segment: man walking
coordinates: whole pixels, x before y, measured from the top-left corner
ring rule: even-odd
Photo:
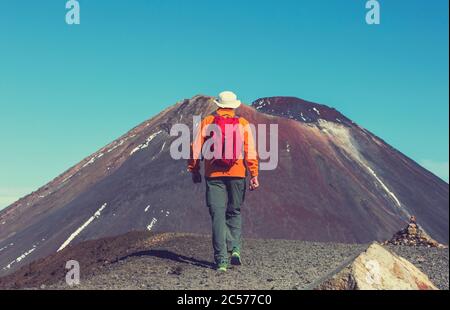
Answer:
[[[212,221],[212,240],[214,252],[214,257],[218,271],[226,271],[229,263],[229,253],[231,253],[231,265],[241,265],[241,206],[244,201],[246,188],[246,175],[250,175],[249,189],[254,190],[259,187],[258,174],[258,161],[253,134],[248,121],[241,117],[236,116],[235,111],[241,103],[233,92],[225,91],[214,101],[218,108],[215,113],[204,118],[192,145],[191,158],[188,163],[188,169],[192,174],[193,183],[201,183],[200,160],[204,160],[204,172],[206,184],[206,201]]]

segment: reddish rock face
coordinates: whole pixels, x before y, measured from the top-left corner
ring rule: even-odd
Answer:
[[[278,238],[320,241],[355,242],[365,243],[374,240],[386,240],[407,223],[411,214],[416,215],[422,227],[439,242],[448,243],[449,203],[448,184],[444,182],[366,130],[357,125],[334,109],[295,98],[276,97],[257,100],[253,105],[239,108],[238,114],[257,124],[279,124],[278,146],[279,164],[274,171],[262,171],[260,176],[261,188],[257,191],[248,193],[243,207],[245,236],[259,238]],[[184,160],[172,160],[169,151],[170,144],[175,138],[168,135],[174,123],[184,123],[192,127],[192,115],[207,115],[215,109],[210,97],[198,96],[179,103],[140,125],[87,158],[33,193],[0,212],[0,275],[10,272],[25,263],[53,253],[69,240],[71,245],[81,241],[125,233],[134,230],[210,233],[210,219],[204,200],[204,185],[192,185]]]

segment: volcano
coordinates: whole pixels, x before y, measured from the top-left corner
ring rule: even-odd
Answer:
[[[353,243],[365,243],[375,240],[384,241],[408,223],[409,218],[414,215],[423,230],[439,242],[449,244],[449,185],[392,147],[333,108],[290,97],[273,97],[256,100],[251,106],[243,105],[236,112],[254,124],[278,124],[278,147],[279,161],[276,170],[260,172],[261,189],[248,193],[243,208],[243,232],[246,237]],[[210,233],[210,219],[204,200],[204,185],[194,185],[186,168],[186,160],[172,160],[169,150],[171,142],[176,138],[169,135],[172,124],[183,123],[192,128],[193,115],[207,115],[216,109],[209,96],[196,96],[178,103],[136,127],[57,177],[49,183],[0,212],[0,275],[8,274],[25,264],[84,241],[123,234],[131,231],[148,230],[155,232],[178,232],[204,234]]]

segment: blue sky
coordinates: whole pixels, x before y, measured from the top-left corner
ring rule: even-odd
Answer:
[[[215,95],[223,89],[234,90],[248,104],[259,97],[281,95],[294,96],[333,106],[401,151],[448,181],[449,136],[448,47],[448,0],[381,0],[381,25],[371,27],[365,23],[365,0],[239,0],[223,1],[203,0],[79,0],[81,7],[81,24],[76,26],[65,25],[65,0],[26,1],[20,0],[0,0],[0,136],[2,148],[0,154],[0,208],[46,183],[74,164],[141,122],[181,99],[200,94]]]

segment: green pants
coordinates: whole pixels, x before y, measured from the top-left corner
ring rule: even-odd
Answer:
[[[217,264],[228,262],[228,251],[240,251],[241,247],[241,206],[245,199],[246,183],[245,178],[223,177],[218,178],[210,178],[206,179],[206,200],[212,220],[212,240],[214,252],[214,257]]]

